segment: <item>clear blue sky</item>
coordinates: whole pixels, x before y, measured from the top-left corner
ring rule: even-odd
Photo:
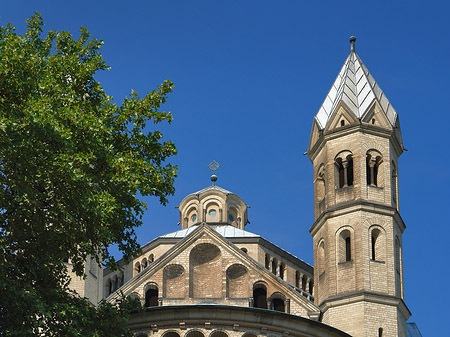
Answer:
[[[450,4],[434,1],[182,1],[39,1],[0,1],[0,24],[13,23],[21,33],[25,28],[24,20],[37,11],[43,15],[47,29],[68,30],[76,36],[83,25],[96,37],[106,41],[101,51],[112,70],[97,76],[109,94],[119,102],[133,89],[143,95],[168,78],[177,86],[165,107],[174,114],[173,125],[164,128],[166,136],[176,143],[180,153],[172,162],[179,165],[176,193],[165,208],[150,200],[145,225],[138,230],[140,244],[144,244],[160,234],[177,230],[178,212],[176,207],[185,195],[210,185],[208,164],[214,159],[220,162],[218,185],[239,194],[250,206],[247,230],[258,233],[297,256],[312,264],[312,240],[308,231],[313,222],[312,164],[304,154],[307,148],[313,119],[350,50],[348,36],[357,35],[356,50],[400,115],[404,144],[408,150],[399,160],[400,198],[401,214],[407,226],[404,236],[405,286],[406,302],[413,314],[410,321],[416,321],[424,336],[446,335],[449,297],[447,284],[450,274],[449,252],[450,223],[447,211],[449,206],[450,156],[444,149],[448,149],[450,54]]]

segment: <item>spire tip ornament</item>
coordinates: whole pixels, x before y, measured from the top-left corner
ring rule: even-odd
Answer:
[[[349,40],[351,44],[351,51],[354,52],[355,50],[355,44],[356,38],[355,36],[351,36]]]

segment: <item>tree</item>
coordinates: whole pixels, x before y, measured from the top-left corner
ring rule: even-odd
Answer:
[[[112,244],[117,244],[127,260],[139,251],[134,228],[140,225],[146,205],[137,195],[158,197],[162,204],[166,204],[168,195],[174,194],[173,180],[176,175],[176,167],[166,163],[167,158],[177,153],[172,141],[163,141],[161,132],[155,129],[155,124],[172,121],[172,114],[158,110],[174,87],[169,80],[142,98],[134,91],[118,106],[94,78],[95,72],[109,69],[99,51],[103,41],[92,38],[85,28],[81,28],[79,39],[74,39],[69,32],[50,31],[43,37],[43,19],[37,14],[28,21],[27,32],[23,35],[17,34],[13,26],[0,27],[0,179],[2,187],[0,193],[0,335],[27,335],[101,336],[108,326],[115,327],[115,336],[124,332],[116,327],[122,319],[106,319],[118,314],[127,314],[129,306],[126,301],[118,308],[104,304],[97,310],[91,307],[68,290],[67,266],[62,262],[69,258],[77,275],[84,275],[85,261],[90,256],[96,256],[97,262],[113,268],[117,268],[107,248]],[[98,322],[101,316],[106,320],[98,330],[88,322]],[[69,325],[75,328],[67,330]]]

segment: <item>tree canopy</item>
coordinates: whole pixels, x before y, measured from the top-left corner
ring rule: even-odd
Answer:
[[[177,167],[167,163],[167,158],[177,153],[172,141],[164,141],[156,124],[172,121],[172,115],[159,109],[173,88],[172,82],[166,80],[156,89],[141,98],[134,90],[119,106],[108,96],[94,76],[96,72],[109,69],[100,52],[102,41],[92,38],[85,28],[80,28],[80,35],[76,40],[69,32],[43,31],[43,19],[37,14],[28,20],[26,33],[20,36],[11,24],[0,28],[0,179],[2,187],[0,193],[0,335],[28,335],[101,336],[106,333],[108,324],[115,329],[108,336],[120,335],[124,332],[116,327],[124,320],[111,318],[121,309],[104,304],[97,310],[68,291],[68,269],[64,261],[69,259],[76,274],[83,277],[85,270],[85,261],[90,256],[96,257],[98,262],[115,269],[115,262],[107,247],[116,243],[126,259],[132,257],[139,249],[134,229],[141,224],[146,205],[137,195],[158,197],[162,204],[166,204],[168,196],[174,193],[173,183]],[[125,301],[121,308],[129,306]]]

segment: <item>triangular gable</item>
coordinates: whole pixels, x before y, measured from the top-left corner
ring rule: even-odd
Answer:
[[[338,111],[332,115],[325,129],[325,131],[331,130],[337,128],[339,128],[343,126],[347,126],[353,124],[358,123],[359,121],[354,114],[350,112],[350,110],[346,104],[342,102],[340,102],[336,109]],[[344,125],[340,125],[342,121],[344,121]]]
[[[142,289],[157,273],[161,273],[165,267],[169,265],[189,249],[189,247],[197,245],[194,242],[203,240],[207,238],[230,255],[234,256],[238,261],[250,271],[258,276],[258,280],[270,282],[272,284],[289,298],[299,304],[310,317],[317,317],[320,309],[296,291],[284,281],[274,275],[232,243],[227,239],[205,224],[202,224],[195,230],[157,259],[147,268],[126,283],[114,293],[107,298],[107,302],[112,302],[121,297],[121,293],[125,296],[129,296],[138,289]],[[137,292],[142,293],[142,291]]]

